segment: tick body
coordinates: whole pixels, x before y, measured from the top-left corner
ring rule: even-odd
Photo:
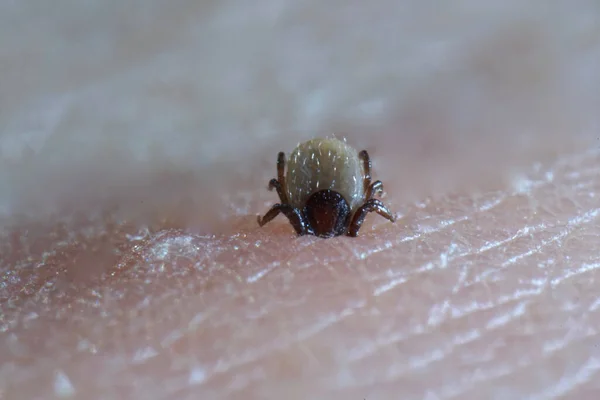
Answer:
[[[287,163],[284,152],[279,152],[277,160],[277,177],[269,181],[269,190],[276,189],[281,202],[272,206],[263,218],[258,217],[259,226],[263,226],[281,213],[286,216],[298,235],[313,235],[326,238],[341,235],[356,236],[368,212],[375,212],[394,223],[396,218],[377,197],[383,190],[382,181],[371,181],[371,161],[366,150],[358,152],[344,142],[334,138],[322,139],[318,138],[299,144],[291,154]]]

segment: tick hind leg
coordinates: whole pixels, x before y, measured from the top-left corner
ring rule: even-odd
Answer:
[[[274,204],[271,208],[262,219],[259,215],[257,219],[259,226],[263,226],[269,222],[282,213],[286,216],[298,235],[304,235],[306,232],[306,227],[303,219],[301,214],[299,210],[287,204]]]
[[[277,160],[277,179],[271,179],[268,186],[269,190],[273,190],[275,188],[282,204],[288,204],[287,192],[287,188],[285,180],[285,153],[279,152]]]
[[[392,222],[395,222],[396,218],[384,204],[380,200],[376,199],[369,199],[356,211],[351,221],[347,235],[349,236],[356,237],[358,234],[358,232],[362,225],[366,216],[370,212],[375,212],[385,218]]]

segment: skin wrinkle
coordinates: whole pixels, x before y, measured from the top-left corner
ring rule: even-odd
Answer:
[[[250,358],[245,361],[246,362],[250,362],[255,360],[251,358]],[[240,362],[241,361],[233,362],[233,361],[229,363],[233,365],[235,364]],[[264,352],[272,351],[272,349],[268,350],[265,350]],[[256,351],[259,353],[263,352],[259,350],[258,350]],[[305,335],[306,335],[306,333],[302,334]],[[222,365],[224,364],[220,364],[218,365]],[[242,359],[244,358],[243,356]],[[302,336],[301,334],[300,336]],[[280,344],[279,346],[281,346]],[[225,368],[224,366],[223,368]],[[335,321],[335,318],[334,319]]]
[[[510,319],[520,317],[525,314],[525,307],[528,302],[519,302],[510,313],[495,318],[488,323],[487,329],[493,329],[510,321]],[[577,224],[581,224],[583,222],[590,222],[591,220],[589,216],[595,217],[595,210],[586,213],[582,219],[581,217],[571,218],[566,224],[570,230],[577,228]],[[480,252],[487,251],[493,248],[496,248],[502,245],[508,244],[516,238],[514,234],[511,238],[498,242],[493,246],[487,246],[475,252]],[[405,340],[407,336],[401,336],[388,341],[380,347],[382,347],[398,341]],[[526,227],[519,230],[519,232],[524,232],[521,236],[533,233]],[[561,234],[553,237],[552,242],[563,238],[566,234],[562,233]],[[517,256],[512,258],[513,262],[507,263],[506,265],[512,264],[523,258],[522,256]],[[533,295],[538,295],[542,293],[541,289],[537,289],[532,292]],[[360,357],[353,360],[360,359],[367,354],[372,353],[376,350],[372,350],[367,352]],[[493,308],[498,306],[498,304],[491,304],[487,307],[481,307],[484,308]],[[472,253],[462,253],[458,257],[464,257]],[[480,304],[472,308],[477,310],[481,309]],[[417,333],[423,329],[416,329]],[[521,295],[517,295],[516,298],[521,298]],[[533,231],[537,231],[540,229],[533,229]],[[532,255],[529,253],[524,253],[527,255]],[[441,224],[442,227],[447,224]],[[584,218],[587,214],[588,218]],[[434,356],[434,360],[438,358]]]

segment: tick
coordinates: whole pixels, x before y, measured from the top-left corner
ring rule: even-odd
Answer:
[[[356,237],[367,213],[374,212],[394,223],[396,218],[377,196],[383,192],[383,183],[378,180],[371,182],[371,161],[366,150],[359,152],[344,142],[334,138],[323,139],[317,138],[300,144],[294,149],[286,163],[285,153],[279,152],[277,160],[277,178],[271,179],[268,185],[269,190],[276,189],[281,203],[275,203],[262,218],[258,215],[258,224],[262,227],[281,213],[286,216],[298,235],[313,235],[325,238],[343,235]]]

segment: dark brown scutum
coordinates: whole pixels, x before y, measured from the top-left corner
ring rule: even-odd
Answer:
[[[351,211],[347,201],[336,191],[327,189],[316,192],[309,197],[303,210],[307,225],[314,235],[321,237],[330,237],[345,234],[350,220]]]

